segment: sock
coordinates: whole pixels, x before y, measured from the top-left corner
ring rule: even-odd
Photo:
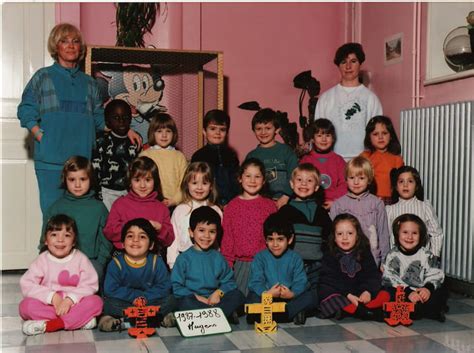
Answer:
[[[350,314],[354,314],[356,312],[357,308],[357,306],[353,305],[355,304],[352,304],[352,303],[342,308],[344,311]]]
[[[46,332],[54,332],[59,330],[64,329],[65,326],[63,320],[60,318],[55,318],[57,319],[50,320],[46,322]]]
[[[382,307],[384,302],[389,302],[390,300],[390,295],[387,291],[381,290],[377,295],[375,298],[365,305],[367,308],[372,309],[378,308]]]

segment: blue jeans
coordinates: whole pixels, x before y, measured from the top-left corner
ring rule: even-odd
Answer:
[[[238,289],[234,289],[234,290],[227,292],[218,304],[215,305],[215,307],[221,308],[227,318],[229,316],[241,306],[245,303],[245,298],[243,295]],[[191,296],[176,298],[177,302],[178,310],[187,310],[202,309],[209,308],[210,306],[199,301],[198,301],[194,295]]]
[[[280,298],[274,298],[274,302],[286,302],[285,312],[286,312],[289,320],[293,320],[293,319],[299,312],[311,310],[315,307],[315,298],[310,290],[306,290],[306,291],[297,296],[290,300],[284,300]],[[261,303],[261,297],[254,292],[250,291],[247,297],[246,301],[248,304],[253,303]]]

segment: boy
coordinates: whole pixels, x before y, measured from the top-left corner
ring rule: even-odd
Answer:
[[[191,162],[207,162],[213,171],[215,179],[215,183],[219,196],[217,202],[219,205],[224,206],[239,193],[239,186],[237,178],[239,167],[239,161],[235,151],[228,146],[226,142],[226,138],[230,125],[230,118],[228,114],[221,110],[216,109],[207,112],[203,120],[204,134],[207,144],[193,154]]]
[[[106,125],[111,131],[99,134],[96,140],[96,146],[92,155],[92,164],[99,187],[97,194],[109,211],[113,202],[119,197],[127,193],[127,188],[126,177],[129,163],[138,156],[141,148],[131,142],[127,136],[131,122],[131,108],[125,101],[118,99],[114,99],[107,104],[104,111],[105,121]]]
[[[290,181],[290,185],[295,195],[289,202],[278,211],[278,214],[293,225],[295,232],[295,238],[294,251],[300,255],[304,261],[305,269],[312,290],[316,297],[316,291],[319,275],[319,270],[321,265],[322,251],[325,247],[332,223],[328,213],[317,201],[314,197],[319,188],[320,182],[320,175],[317,169],[311,163],[303,163],[293,170]]]
[[[265,108],[257,112],[252,119],[252,128],[260,144],[247,155],[246,159],[253,157],[259,159],[264,163],[266,171],[266,181],[270,191],[270,195],[276,202],[278,209],[288,202],[291,191],[288,180],[291,173],[298,163],[297,157],[293,150],[287,145],[276,141],[275,138],[280,129],[278,124],[276,112],[269,108]]]
[[[305,311],[314,308],[314,299],[312,294],[307,287],[309,287],[307,277],[303,267],[303,262],[300,256],[287,247],[294,241],[294,234],[292,225],[277,213],[273,213],[267,218],[264,224],[264,233],[267,249],[260,252],[256,255],[251,265],[251,269],[249,281],[249,293],[247,297],[247,303],[253,303],[260,302],[262,293],[265,292],[272,294],[274,300],[287,302],[285,313],[282,315],[276,314],[276,317],[280,316],[280,320],[293,320],[296,325],[304,325],[306,319]],[[255,320],[257,315],[247,315],[247,322],[250,324]]]
[[[244,304],[245,299],[243,295],[237,288],[233,273],[223,256],[215,248],[217,247],[216,240],[222,233],[221,219],[218,213],[209,206],[203,206],[196,209],[191,213],[189,233],[194,246],[179,255],[174,265],[171,277],[174,295],[177,301],[178,310],[191,310],[215,306],[221,308],[231,323],[238,324],[237,309]]]
[[[170,294],[171,290],[171,285],[169,274],[162,258],[149,251],[153,249],[156,232],[150,222],[142,217],[128,221],[124,226],[121,233],[121,238],[124,248],[124,252],[113,258],[108,266],[104,284],[104,304],[103,315],[99,322],[99,330],[104,331],[114,331],[120,329],[123,318],[123,309],[134,306],[133,301],[138,297],[145,297],[149,306],[157,305],[161,306],[157,316],[148,319],[151,321],[150,327],[158,326],[164,316],[163,324],[172,317],[173,303],[173,298]]]

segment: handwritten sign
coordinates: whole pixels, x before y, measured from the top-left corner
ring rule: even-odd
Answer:
[[[227,333],[231,332],[231,328],[221,308],[207,308],[205,309],[201,309],[182,311],[178,311],[174,313],[180,333],[184,337],[191,337]]]

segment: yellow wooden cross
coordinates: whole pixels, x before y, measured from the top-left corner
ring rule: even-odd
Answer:
[[[257,333],[273,333],[277,331],[277,323],[273,319],[272,312],[284,312],[286,303],[280,302],[273,303],[273,298],[271,294],[264,292],[262,295],[262,302],[257,304],[245,304],[245,312],[248,314],[261,314],[261,323],[255,323],[255,329]]]

